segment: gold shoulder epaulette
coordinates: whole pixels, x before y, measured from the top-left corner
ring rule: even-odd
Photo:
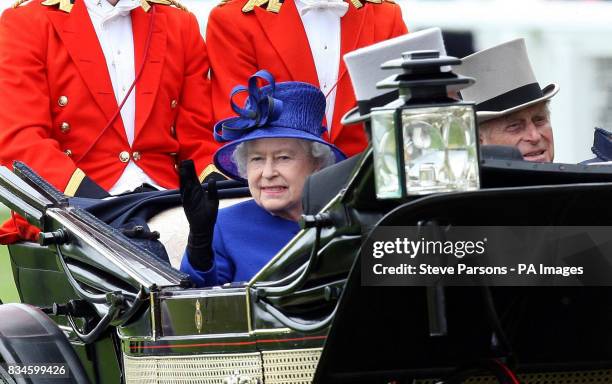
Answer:
[[[281,9],[282,3],[280,0],[248,0],[246,4],[242,7],[242,12],[245,13],[251,12],[255,7],[261,7],[267,3],[266,10],[274,13],[278,13]]]
[[[16,1],[14,4],[13,3],[11,7],[13,8],[17,8],[17,7],[30,0],[20,0]]]
[[[149,4],[147,4],[148,7],[145,7],[143,3],[152,3],[163,5],[170,5],[185,11],[189,10],[177,0],[141,0],[141,4],[145,10],[146,11],[148,11],[148,8],[150,8]]]
[[[283,3],[279,0],[248,0],[242,8],[242,12],[245,13],[251,12],[256,7],[260,7],[267,4],[266,10],[271,12],[278,13]],[[361,0],[349,0],[354,7],[358,9],[364,6]],[[371,3],[380,4],[384,2],[395,3],[395,0],[364,0]],[[225,4],[233,0],[221,0],[220,5]]]
[[[395,0],[364,0],[367,2],[377,4],[381,4],[384,2],[392,3],[395,4]],[[351,3],[358,9],[362,7],[364,6],[360,0],[350,0]]]
[[[140,0],[140,5],[147,13],[151,7],[149,3],[153,3],[163,5],[171,5],[183,10],[187,11],[187,8],[180,3],[176,0]],[[45,6],[52,6],[59,5],[59,9],[65,12],[69,13],[73,6],[72,0],[44,0],[41,4]],[[22,3],[29,0],[19,0],[15,3],[14,7],[18,6]]]
[[[59,9],[64,12],[69,13],[73,7],[73,3],[69,0],[46,0],[41,3],[41,4],[45,6],[52,6],[59,5]]]

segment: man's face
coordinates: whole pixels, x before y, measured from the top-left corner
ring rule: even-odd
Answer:
[[[513,146],[519,149],[525,161],[540,162],[552,162],[554,155],[554,142],[547,102],[542,102],[509,115],[482,123],[479,128],[480,143],[486,145],[500,145]]]

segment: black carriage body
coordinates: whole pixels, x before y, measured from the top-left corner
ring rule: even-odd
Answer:
[[[431,336],[431,316],[427,311],[427,293],[420,287],[361,287],[358,252],[371,230],[382,225],[416,225],[425,221],[464,225],[609,225],[612,220],[612,207],[605,203],[612,194],[611,172],[607,167],[587,168],[568,166],[556,173],[552,168],[524,169],[525,163],[483,161],[483,178],[492,188],[471,192],[441,194],[404,201],[378,201],[375,196],[370,153],[346,163],[340,179],[329,171],[311,178],[305,204],[310,214],[305,228],[250,281],[203,289],[191,288],[187,276],[157,261],[118,232],[79,209],[72,206],[43,181],[24,171],[0,171],[0,200],[41,228],[46,235],[44,245],[21,243],[9,247],[13,271],[22,303],[43,309],[30,318],[46,317],[68,338],[53,335],[54,345],[69,345],[79,359],[54,359],[70,365],[73,381],[101,383],[138,382],[264,383],[407,382],[443,377],[458,366],[478,359],[500,357],[491,347],[492,329],[481,294],[474,288],[449,288],[446,294],[447,335]],[[589,370],[610,379],[612,334],[603,327],[612,315],[607,289],[564,292],[558,290],[516,291],[501,288],[493,292],[496,306],[504,307],[518,294],[530,298],[525,304],[532,310],[503,325],[520,327],[515,343],[519,372]],[[5,363],[32,362],[26,348],[20,354],[7,347],[20,341],[2,337],[20,327],[1,321],[19,305],[0,306],[0,355]],[[572,352],[572,348],[583,348],[590,344],[589,352]],[[563,305],[569,296],[577,305]],[[330,192],[316,185],[332,186]]]

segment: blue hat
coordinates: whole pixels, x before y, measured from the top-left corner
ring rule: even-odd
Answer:
[[[248,87],[237,86],[231,91],[230,100],[232,108],[239,116],[221,120],[214,126],[214,138],[219,142],[230,142],[217,150],[214,155],[215,166],[226,175],[239,180],[245,180],[238,173],[237,167],[232,159],[232,155],[238,144],[249,141],[266,138],[294,138],[318,142],[328,146],[334,154],[337,162],[347,158],[337,147],[324,141],[321,136],[327,129],[321,125],[325,111],[325,97],[321,91],[312,85],[301,82],[283,82],[276,84],[271,74],[264,70],[260,70],[249,78]],[[235,94],[248,90],[248,97],[244,108],[239,107],[232,101]],[[258,88],[258,78],[268,82],[266,86]]]

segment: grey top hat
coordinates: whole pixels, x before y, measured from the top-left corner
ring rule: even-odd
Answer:
[[[341,124],[345,125],[358,123],[368,119],[371,108],[383,106],[398,98],[397,90],[391,92],[387,89],[377,89],[375,84],[391,75],[401,73],[401,69],[393,70],[381,70],[381,64],[390,60],[400,58],[403,52],[425,50],[437,50],[442,57],[446,52],[440,28],[430,28],[387,40],[347,53],[344,58],[353,86],[358,105],[343,116]]]
[[[463,64],[453,68],[455,73],[476,78],[476,84],[461,91],[462,98],[467,101],[472,101],[476,103],[478,121],[482,122],[509,114],[543,101],[548,100],[558,92],[559,88],[556,84],[551,84],[542,89],[536,79],[528,57],[524,39],[516,39],[478,52],[463,58]]]

